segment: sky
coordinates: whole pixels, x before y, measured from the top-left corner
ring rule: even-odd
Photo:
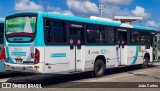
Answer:
[[[97,16],[99,17],[100,16],[100,12],[98,8],[100,3],[100,0],[0,0],[0,18],[3,18],[8,15],[12,13],[24,11],[41,11],[57,13],[61,14],[65,14],[75,16],[84,17]],[[138,26],[139,25],[154,27],[160,29],[160,0],[102,0],[103,4],[105,7],[103,11],[103,17],[105,18],[109,18],[113,19],[114,16],[128,16],[143,17],[143,18],[142,22],[137,22]]]

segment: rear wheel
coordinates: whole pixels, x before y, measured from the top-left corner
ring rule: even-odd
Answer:
[[[96,77],[102,77],[104,74],[106,67],[105,63],[100,59],[96,60],[96,62],[94,64],[94,68],[93,75]]]
[[[142,63],[142,68],[147,68],[149,66],[148,62],[149,64],[149,59],[147,58],[145,58],[143,64]]]

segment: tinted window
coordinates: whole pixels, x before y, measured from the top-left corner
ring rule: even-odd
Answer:
[[[116,29],[112,27],[108,27],[106,28],[105,29],[106,33],[105,36],[106,34],[106,39],[108,44],[115,44],[116,42]]]
[[[0,44],[3,44],[4,35],[3,37],[4,29],[4,24],[1,24],[0,22]]]
[[[100,43],[101,42],[100,35],[100,27],[98,26],[87,26],[87,43]]]
[[[46,20],[45,28],[46,27],[45,29],[46,33],[45,38],[46,36],[46,42],[49,43],[66,43],[66,35],[65,26],[65,22],[58,20]]]
[[[150,32],[148,31],[141,31],[141,39],[140,43],[143,44],[150,44]]]
[[[131,33],[130,36],[130,43],[133,44],[139,44],[139,39],[140,41],[139,37],[140,39],[140,35],[139,31],[133,30],[129,33]]]

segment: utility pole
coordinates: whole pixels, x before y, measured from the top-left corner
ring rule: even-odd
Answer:
[[[104,7],[103,3],[102,5],[102,0],[98,1],[100,2],[99,8],[100,12],[100,16],[101,18],[103,13]]]

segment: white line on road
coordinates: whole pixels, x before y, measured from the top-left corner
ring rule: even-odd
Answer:
[[[107,77],[97,78],[85,79],[81,81],[82,80],[74,81],[72,82],[92,82],[99,81],[100,82],[106,80],[104,81],[109,80],[110,80],[123,77],[130,76],[135,74],[146,73],[144,72],[149,72],[157,70],[160,70],[158,69],[147,69],[144,71],[137,72],[135,71],[130,71],[134,74],[128,74],[130,73],[123,75],[122,75],[111,77],[107,78],[109,77],[105,78]]]
[[[9,79],[11,78],[3,78],[5,79],[0,79],[0,82],[5,82]]]

